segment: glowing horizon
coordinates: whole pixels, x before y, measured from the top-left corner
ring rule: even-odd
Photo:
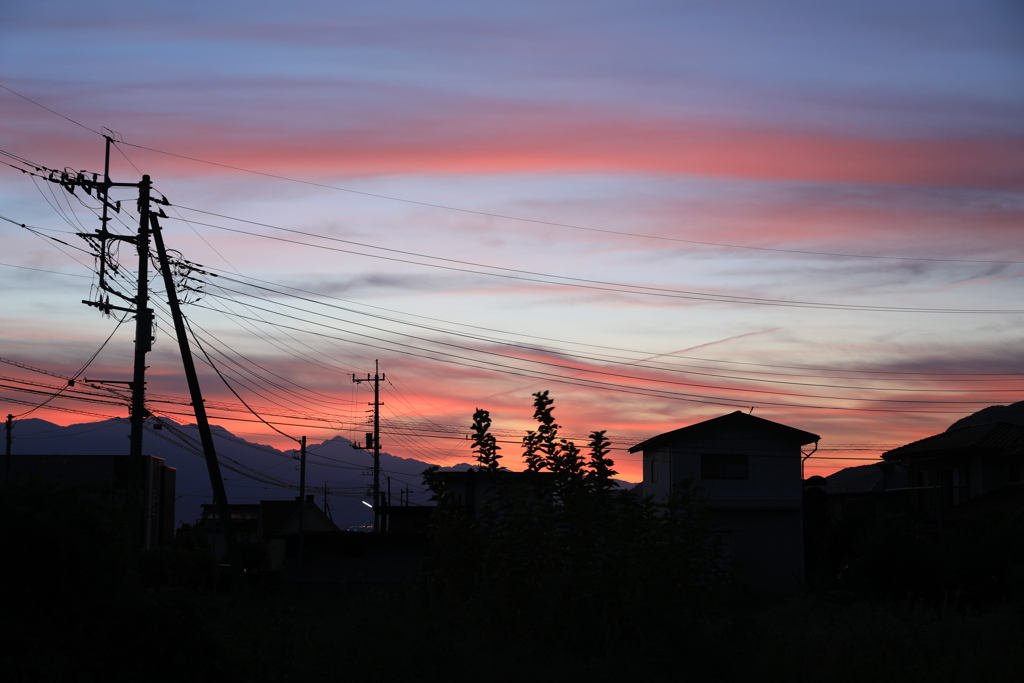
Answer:
[[[335,416],[336,424],[298,420],[311,442],[339,434],[358,441],[366,396],[349,378],[380,365],[389,378],[386,419],[468,427],[475,407],[491,409],[495,428],[520,432],[531,427],[531,393],[549,389],[566,434],[606,429],[622,449],[656,434],[739,409],[821,435],[823,444],[902,444],[930,435],[986,405],[1020,401],[1022,313],[941,313],[922,309],[1021,310],[1014,286],[1024,274],[1024,248],[1016,237],[1024,218],[1024,15],[1007,5],[951,2],[940,12],[917,0],[825,8],[787,0],[768,8],[753,2],[672,8],[652,3],[530,3],[500,8],[455,1],[338,7],[313,1],[287,11],[269,2],[248,3],[243,13],[203,5],[111,2],[98,9],[67,3],[0,9],[0,85],[55,111],[56,115],[0,88],[0,149],[52,168],[102,170],[102,125],[126,141],[111,154],[112,178],[133,183],[145,172],[172,205],[162,223],[169,247],[216,273],[186,312],[245,400],[268,411]],[[2,221],[2,358],[72,376],[115,327],[82,304],[92,281],[44,271],[90,276],[92,260],[74,234],[48,232],[59,244]],[[4,165],[0,217],[64,233],[96,230],[95,214],[64,191]],[[165,315],[160,322],[149,375],[152,395],[185,396]],[[384,451],[446,463],[470,460],[468,443],[384,435]],[[133,335],[130,321],[120,328],[86,374],[119,379],[127,374]],[[231,431],[281,448],[286,440],[257,423],[223,423]],[[203,386],[211,402],[238,402],[205,368]],[[621,477],[638,482],[637,458],[615,450]],[[32,416],[67,425],[86,417],[41,407]],[[115,229],[130,231],[135,199],[121,190],[125,211]],[[820,459],[808,465],[808,473],[829,473],[845,461]],[[879,450],[831,452],[857,465]],[[40,378],[6,364],[0,373],[21,380]],[[518,462],[515,445],[504,444],[505,463]],[[6,389],[0,400],[38,400]],[[82,409],[112,415],[114,407],[83,405]],[[134,257],[126,247],[119,258],[130,271]],[[7,414],[29,409],[9,401]]]

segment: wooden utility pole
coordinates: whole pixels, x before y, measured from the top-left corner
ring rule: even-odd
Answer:
[[[136,332],[132,382],[128,383],[131,392],[130,423],[130,453],[133,464],[141,463],[145,420],[148,415],[145,405],[145,386],[146,354],[152,349],[153,335],[153,311],[149,308],[148,267],[150,252],[150,176],[144,174],[140,183],[115,183],[110,180],[109,169],[111,138],[104,135],[106,142],[104,177],[102,183],[91,183],[82,172],[74,178],[69,177],[62,183],[69,191],[76,186],[83,187],[89,192],[93,186],[102,205],[101,228],[93,233],[78,233],[97,249],[99,262],[99,288],[109,295],[97,301],[82,300],[85,304],[95,307],[108,315],[115,310],[135,314]],[[126,295],[112,286],[107,276],[109,269],[107,244],[108,240],[123,241],[135,245],[138,258],[137,287],[135,296]],[[136,236],[117,235],[108,231],[109,211],[120,212],[120,202],[110,203],[109,192],[112,187],[130,187],[139,189],[138,205],[139,225]],[[123,307],[110,304],[110,293],[132,305]]]
[[[329,487],[328,489],[329,482],[325,481],[324,485],[323,494],[323,505],[324,511],[333,523],[333,515],[330,509],[329,504],[328,496],[329,492]]]
[[[305,560],[304,546],[305,536],[305,515],[306,495],[305,491],[306,463],[306,436],[302,436],[300,442],[300,479],[299,512],[299,556],[300,564],[304,564]]]
[[[132,381],[91,380],[98,383],[127,384],[131,390],[130,413],[130,447],[129,536],[133,549],[141,548],[146,540],[143,529],[143,437],[148,410],[145,405],[146,354],[151,350],[153,341],[153,310],[149,307],[148,270],[151,236],[155,242],[166,291],[210,479],[230,560],[239,587],[244,586],[245,579],[215,448],[190,348],[185,324],[156,213],[150,210],[152,180],[145,174],[139,183],[117,183],[110,180],[110,149],[114,139],[104,134],[106,144],[103,180],[95,173],[89,178],[85,172],[51,171],[48,180],[61,185],[72,194],[78,186],[90,195],[94,189],[102,207],[101,228],[91,233],[77,233],[95,249],[99,268],[98,299],[82,301],[109,315],[115,310],[135,315],[136,333]],[[110,201],[109,194],[113,187],[138,188],[139,227],[136,236],[120,235],[108,231],[110,212],[120,213],[122,203]],[[107,273],[117,273],[118,266],[111,258],[110,241],[130,243],[135,246],[138,257],[136,292],[134,297],[119,291]],[[111,304],[110,294],[125,302],[127,307]]]
[[[5,474],[4,483],[9,481],[11,465],[12,436],[13,422],[14,416],[8,413],[5,424],[6,434],[6,444],[5,451],[6,455]]]
[[[233,586],[244,591],[246,579],[237,542],[223,479],[221,475],[215,447],[192,354],[184,318],[182,314],[170,262],[165,248],[157,215],[150,213],[152,231],[180,352],[183,368],[186,378],[210,480],[225,540],[226,547],[234,578]]]
[[[65,174],[51,180],[59,183],[72,193],[76,187],[80,187],[90,194],[94,188],[102,206],[101,228],[93,233],[77,233],[95,248],[99,264],[99,286],[101,295],[98,301],[82,300],[85,304],[95,307],[108,315],[115,310],[135,315],[135,342],[132,380],[128,382],[99,382],[106,383],[127,384],[131,392],[130,408],[129,489],[127,498],[129,521],[129,542],[133,548],[145,548],[148,541],[144,526],[145,510],[143,505],[145,485],[143,462],[143,437],[146,419],[149,414],[145,406],[145,388],[146,354],[151,350],[153,339],[153,310],[149,308],[148,267],[150,252],[150,197],[151,181],[149,175],[144,175],[139,183],[115,183],[110,180],[110,150],[112,138],[104,135],[106,142],[104,173],[101,183],[94,173],[91,181],[84,172]],[[113,286],[107,276],[108,270],[115,270],[117,266],[108,262],[109,255],[108,244],[110,240],[126,242],[135,246],[138,259],[136,293],[132,296],[121,292]],[[110,209],[120,213],[120,202],[112,203],[108,197],[112,187],[138,188],[139,227],[136,236],[116,235],[107,229]],[[110,303],[110,293],[129,305],[119,306]]]
[[[140,464],[143,453],[143,437],[145,420],[148,414],[145,405],[145,386],[146,354],[152,349],[153,333],[152,319],[154,313],[148,306],[149,301],[148,286],[148,266],[150,253],[149,210],[151,181],[149,175],[143,175],[139,188],[138,210],[140,219],[138,232],[135,243],[138,255],[137,292],[135,302],[136,316],[136,331],[134,361],[132,384],[130,455],[133,463]]]
[[[366,378],[357,378],[353,375],[353,383],[373,382],[374,394],[374,402],[368,405],[373,406],[373,421],[372,444],[366,443],[364,448],[373,450],[373,466],[374,532],[381,532],[380,510],[381,504],[380,477],[380,411],[379,390],[380,382],[387,377],[379,373],[379,360],[375,360],[375,372],[372,379],[368,373]],[[368,441],[371,435],[367,432]]]

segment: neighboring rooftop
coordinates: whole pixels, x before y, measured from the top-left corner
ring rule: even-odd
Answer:
[[[689,437],[696,438],[708,432],[719,430],[744,429],[769,433],[783,440],[788,440],[803,445],[819,441],[818,435],[748,414],[741,411],[736,411],[732,413],[658,435],[630,448],[628,452],[632,453],[656,447],[663,443]]]
[[[965,426],[922,439],[886,452],[881,456],[886,460],[894,460],[975,454],[1000,455],[1024,454],[1024,425],[1007,422],[990,422]]]

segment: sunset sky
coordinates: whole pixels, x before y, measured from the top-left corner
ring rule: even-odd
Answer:
[[[93,259],[76,232],[98,229],[94,199],[18,171],[35,167],[103,171],[103,126],[119,140],[110,159],[114,181],[137,182],[144,172],[172,205],[162,223],[168,246],[208,271],[203,297],[185,309],[205,349],[242,398],[291,437],[361,439],[372,394],[351,381],[381,364],[385,451],[447,465],[469,459],[467,427],[475,407],[490,409],[510,464],[519,467],[514,433],[531,426],[531,393],[550,389],[564,433],[607,429],[616,447],[738,409],[823,436],[807,474],[825,474],[934,432],[985,406],[1024,400],[1024,7],[1010,0],[634,2],[118,2],[0,3],[0,5],[0,168],[0,357],[62,377],[2,363],[0,375],[55,388],[81,369],[118,324],[79,302],[94,295]],[[190,421],[169,318],[158,301],[158,339],[149,360],[153,412]],[[293,444],[258,422],[204,364],[202,377],[215,422],[246,438],[285,448]],[[134,326],[128,320],[80,377],[129,379]],[[66,425],[126,413],[123,408],[60,397],[30,415]],[[21,416],[41,395],[0,388],[0,411]],[[137,220],[132,190],[120,190],[124,207],[113,227],[126,234]],[[623,478],[640,481],[639,455],[612,452]],[[134,254],[122,247],[123,287],[130,287]]]

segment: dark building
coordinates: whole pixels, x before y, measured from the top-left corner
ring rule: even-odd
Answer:
[[[643,452],[643,493],[665,503],[679,485],[696,486],[703,491],[729,554],[748,563],[747,578],[752,588],[764,593],[784,593],[796,591],[802,584],[804,575],[802,507],[803,503],[802,446],[818,442],[818,435],[738,411],[659,435],[630,448],[630,453]]]
[[[96,495],[109,501],[116,510],[126,507],[130,467],[130,455],[12,455],[6,457],[8,481],[22,481],[39,480],[56,484],[82,486],[94,490]],[[175,499],[176,469],[164,465],[164,459],[149,456],[141,456],[143,488],[142,501],[143,515],[141,537],[143,549],[153,549],[167,544],[173,539],[175,518]]]
[[[887,487],[887,494],[894,500],[887,507],[936,513],[973,510],[995,507],[1024,510],[1024,486],[1021,481],[1024,462],[1024,426],[1012,422],[996,421],[984,423],[968,423],[889,451],[882,456],[886,462],[906,467],[908,482],[905,487]]]

